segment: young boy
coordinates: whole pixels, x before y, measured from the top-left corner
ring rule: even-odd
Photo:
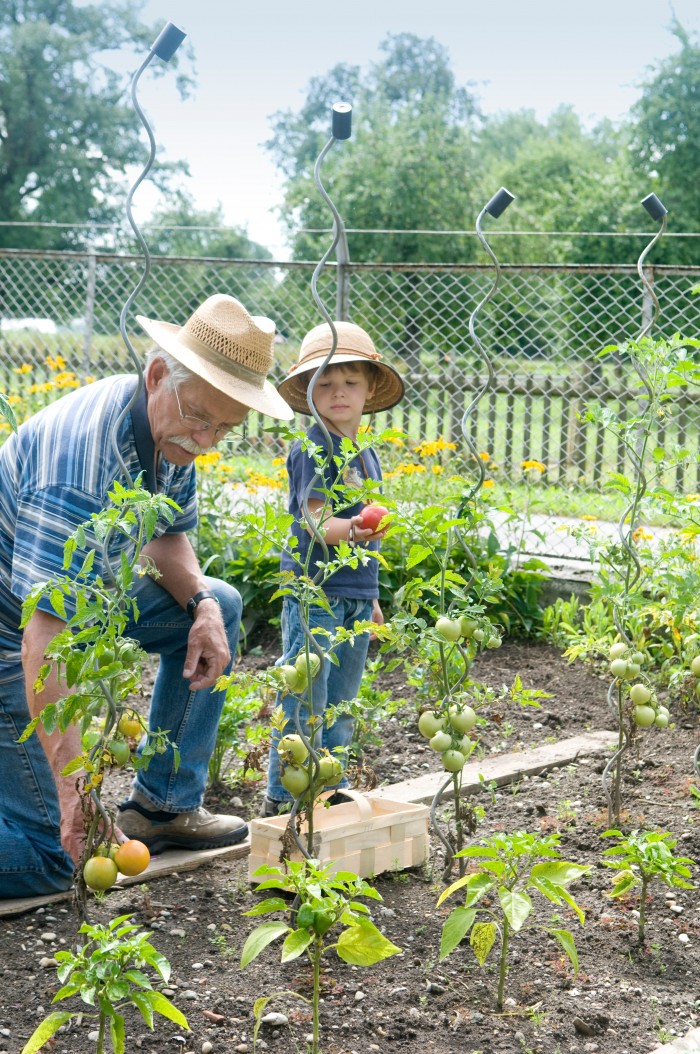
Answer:
[[[287,461],[289,481],[289,511],[294,517],[292,531],[298,541],[294,556],[286,550],[281,557],[281,570],[315,577],[319,561],[333,559],[335,547],[342,540],[377,550],[383,533],[360,527],[361,501],[347,508],[341,492],[328,493],[340,484],[350,488],[361,488],[363,479],[381,481],[381,469],[375,452],[368,447],[349,461],[340,448],[343,437],[356,442],[362,416],[392,407],[404,396],[404,384],[396,371],[382,361],[369,335],[357,325],[340,321],[334,323],[338,342],[331,362],[316,380],[311,396],[317,412],[330,434],[334,450],[322,480],[317,477],[308,497],[309,516],[318,523],[329,551],[327,558],[306,523],[302,501],[318,470],[317,462],[298,440],[292,446]],[[338,627],[352,628],[356,620],[369,620],[382,625],[383,617],[378,600],[378,562],[372,559],[354,568],[343,566],[324,581],[323,587],[332,615],[317,605],[310,605],[309,628],[321,627],[334,634]],[[338,665],[327,659],[312,683],[313,715],[322,717],[327,707],[354,699],[359,691],[369,643],[367,632],[351,643],[344,643],[334,650]],[[301,413],[310,414],[307,394],[308,384],[332,347],[332,331],[327,323],[311,329],[302,342],[298,361],[278,390],[291,407]],[[285,596],[282,617],[283,663],[292,663],[307,646],[297,598]],[[271,745],[264,815],[276,815],[292,798],[280,783],[281,765],[276,746],[280,736],[275,732]],[[345,715],[315,735],[314,748],[326,748],[344,763],[343,749],[350,745],[353,729],[353,717]],[[277,696],[288,720],[285,733],[294,733],[295,695],[288,693]],[[326,451],[327,439],[316,421],[305,433],[314,447]],[[303,724],[308,720],[308,689],[299,714]],[[323,635],[316,638],[325,652],[328,638]],[[310,546],[312,550],[307,572],[303,571]],[[342,480],[335,459],[341,457]],[[348,786],[344,776],[339,785]]]

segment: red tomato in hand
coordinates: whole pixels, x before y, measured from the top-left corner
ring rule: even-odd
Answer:
[[[371,504],[364,507],[360,514],[360,525],[362,529],[371,529],[375,533],[382,518],[390,515],[386,507],[376,504]]]

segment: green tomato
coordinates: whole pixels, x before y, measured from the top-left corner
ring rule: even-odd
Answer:
[[[281,672],[287,687],[291,692],[296,693],[302,692],[305,688],[307,684],[305,675],[298,670],[295,665],[285,664],[280,667]]]
[[[630,658],[632,662],[642,667],[646,661],[646,656],[643,652],[639,651],[634,651]]]
[[[624,659],[619,658],[613,660],[610,664],[610,671],[616,678],[621,680],[626,678],[628,670],[628,662]]]
[[[101,649],[96,658],[97,667],[102,669],[114,662],[115,654],[114,648],[108,645],[104,645]]]
[[[305,651],[300,652],[295,661],[295,667],[299,675],[304,678],[305,685],[307,683],[308,671],[310,670],[312,680],[316,677],[320,670],[321,666],[321,662],[320,658],[315,652],[311,651],[308,657],[308,667],[307,664],[307,656]]]
[[[478,623],[473,619],[463,615],[459,617],[458,622],[461,636],[465,638],[470,638],[473,636],[474,632],[478,625]]]
[[[442,760],[444,769],[449,772],[460,772],[463,768],[465,764],[465,757],[460,751],[453,749],[447,749],[442,755]]]
[[[641,668],[640,664],[628,660],[627,665],[627,678],[632,678],[638,676]]]
[[[666,713],[657,712],[654,722],[655,726],[662,728],[668,727],[670,720],[670,715]]]
[[[141,658],[141,650],[138,644],[128,640],[119,645],[119,659],[125,666],[136,662]]]
[[[126,765],[129,760],[131,755],[129,745],[122,740],[110,739],[107,744],[107,748],[115,764],[120,767]]]
[[[446,731],[438,731],[430,740],[430,747],[438,753],[442,753],[450,749],[452,744],[452,738]]]
[[[645,705],[651,698],[651,692],[648,687],[641,683],[637,683],[632,685],[629,691],[630,698],[635,705]]]
[[[436,733],[444,729],[446,722],[445,716],[433,711],[425,711],[419,715],[418,726],[419,730],[424,737],[428,739],[432,738]]]
[[[627,653],[627,645],[623,642],[616,642],[609,648],[609,656],[611,660],[620,659]]]
[[[692,659],[690,666],[691,672],[695,677],[700,678],[700,654]]]
[[[298,765],[302,764],[308,756],[308,749],[299,735],[295,734],[287,734],[282,737],[277,746],[278,753],[281,755],[288,755],[291,761]]]
[[[339,782],[343,774],[343,769],[342,764],[339,758],[328,755],[324,755],[319,758],[319,777],[325,786],[334,786]]]
[[[484,629],[478,626],[474,631],[472,635],[474,639],[480,643],[483,641],[486,634]]]
[[[306,769],[300,766],[294,765],[286,765],[280,781],[282,785],[294,798],[298,798],[308,789],[309,783],[309,776]]]
[[[497,634],[489,637],[486,641],[486,647],[489,649],[497,649],[501,647],[502,643],[501,637]]]
[[[458,733],[463,734],[470,731],[476,724],[477,717],[476,713],[471,706],[465,706],[461,708],[450,707],[449,714],[450,724]]]
[[[640,727],[646,728],[654,724],[656,717],[656,712],[653,707],[645,705],[635,706],[632,713],[633,721]]]
[[[443,616],[436,621],[435,628],[438,634],[448,641],[455,641],[459,638],[461,634],[459,622]]]

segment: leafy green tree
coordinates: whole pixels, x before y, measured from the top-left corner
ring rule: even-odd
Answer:
[[[633,158],[638,167],[653,185],[649,187],[659,195],[670,212],[673,230],[700,232],[700,200],[697,192],[698,172],[700,168],[700,39],[683,28],[676,18],[672,24],[672,30],[680,44],[680,50],[660,62],[643,86],[641,98],[633,110]],[[659,248],[659,258],[665,262],[693,264],[697,261],[697,245],[694,239],[665,239]]]
[[[244,228],[226,226],[221,205],[211,210],[198,210],[191,196],[181,188],[167,198],[169,203],[154,211],[144,233],[150,250],[153,255],[189,257],[210,257],[230,259],[272,259],[271,253],[263,246],[249,239]]]
[[[432,38],[424,40],[410,34],[389,35],[379,47],[384,56],[363,78],[357,67],[339,66],[310,82],[306,101],[299,112],[283,111],[272,117],[274,136],[266,145],[289,179],[281,212],[290,228],[329,228],[330,216],[313,182],[313,165],[330,132],[331,105],[341,99],[353,105],[353,137],[347,145],[329,154],[322,177],[349,228],[414,230],[419,229],[462,229],[470,222],[481,193],[470,174],[477,168],[472,136],[476,118],[476,103],[467,90],[456,85],[446,49]],[[475,251],[471,242],[462,238],[367,234],[350,236],[353,260],[398,261],[462,261]],[[316,258],[328,240],[301,233],[292,240],[295,258]]]
[[[148,26],[138,21],[139,0],[112,0],[79,6],[71,0],[7,0],[0,7],[0,214],[5,220],[72,223],[112,220],[124,202],[115,203],[115,192],[121,191],[124,167],[145,160],[144,130],[127,94],[125,76],[107,65],[108,54],[118,49],[131,49],[142,60],[163,24]],[[4,227],[0,229],[0,246],[47,248],[80,248],[81,233],[62,229]],[[174,166],[163,166],[153,175],[163,183]],[[160,75],[167,67],[157,60],[152,65],[153,75]],[[180,92],[187,90],[188,78],[179,78]]]

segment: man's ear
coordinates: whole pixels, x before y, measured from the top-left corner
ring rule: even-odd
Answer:
[[[168,375],[167,367],[163,359],[156,356],[149,362],[144,375],[146,389],[149,394],[154,393]]]

